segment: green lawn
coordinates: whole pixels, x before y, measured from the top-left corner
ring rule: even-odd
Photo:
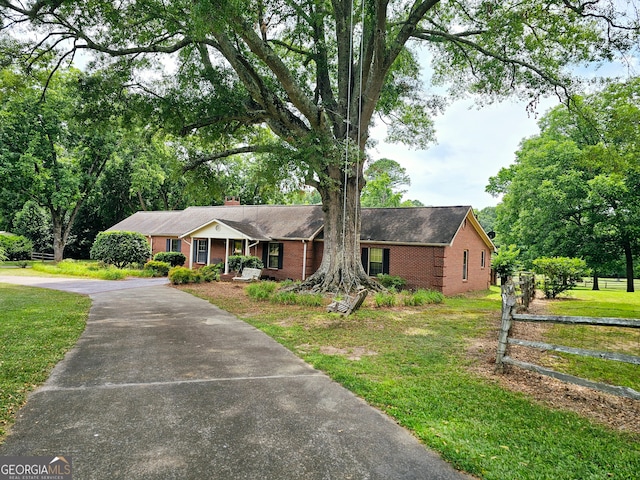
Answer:
[[[25,401],[28,393],[47,379],[53,367],[75,343],[84,329],[90,306],[90,299],[86,296],[44,289],[13,286],[0,283],[0,442],[2,442],[8,428],[13,422],[15,414]]]
[[[118,280],[130,277],[149,277],[153,276],[151,271],[138,268],[126,268],[120,269],[113,266],[105,265],[97,261],[68,259],[57,263],[52,262],[32,261],[28,261],[28,268],[6,268],[7,266],[14,267],[17,262],[6,262],[0,265],[0,275],[33,276],[54,276],[58,275],[93,278],[107,280]]]
[[[640,292],[628,293],[622,290],[593,291],[585,288],[578,288],[564,294],[562,299],[548,302],[548,308],[552,314],[561,315],[599,317],[640,318]],[[640,356],[640,329],[587,326],[555,325],[545,334],[545,340],[551,343],[598,351],[605,351]],[[640,366],[621,362],[611,361],[555,352],[544,354],[541,363],[556,370],[600,382],[629,387],[640,392]]]
[[[615,432],[574,414],[543,407],[524,395],[504,390],[491,381],[477,377],[466,368],[473,361],[464,353],[469,343],[495,329],[499,318],[500,297],[497,289],[477,295],[447,299],[444,304],[412,308],[376,309],[369,304],[348,318],[325,314],[322,309],[276,305],[248,300],[241,294],[234,297],[216,295],[216,285],[188,288],[193,292],[234,313],[264,331],[298,355],[373,405],[386,412],[458,468],[485,479],[636,479],[640,470],[640,436]]]

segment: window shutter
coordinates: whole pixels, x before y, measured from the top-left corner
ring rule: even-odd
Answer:
[[[171,239],[166,239],[166,247],[165,251],[167,252],[171,251]]]
[[[181,239],[178,239],[177,242],[177,250],[176,250],[177,252],[181,252]]]
[[[361,259],[363,268],[368,275],[369,269],[369,249],[367,248],[362,248]]]
[[[383,274],[389,274],[390,253],[390,249],[389,248],[385,248],[384,250],[383,248],[383,267],[382,265]]]
[[[269,247],[269,243],[263,243],[262,246],[262,261],[264,266],[267,267],[268,261],[268,255]]]
[[[279,243],[278,246],[279,255],[278,258],[278,269],[282,269],[283,267],[283,243]]]

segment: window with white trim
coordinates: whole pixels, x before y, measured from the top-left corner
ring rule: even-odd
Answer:
[[[487,251],[483,250],[481,252],[481,268],[484,269],[486,265],[486,252]]]
[[[196,263],[205,264],[207,263],[208,251],[208,239],[194,239],[195,247],[195,254],[196,258],[195,259]]]
[[[181,239],[174,238],[170,238],[166,240],[166,251],[169,252],[181,252]]]
[[[469,280],[468,279],[468,272],[469,254],[469,250],[464,250],[463,255],[463,273],[462,277],[463,281]]]
[[[369,276],[375,276],[379,274],[389,274],[389,267],[390,249],[386,248],[372,247],[367,248],[362,248],[362,264],[365,271]]]

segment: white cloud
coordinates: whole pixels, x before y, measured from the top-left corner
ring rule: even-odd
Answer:
[[[419,200],[426,205],[472,205],[475,209],[497,204],[499,200],[492,197],[484,191],[490,177],[496,175],[501,168],[510,165],[513,161],[520,142],[525,138],[538,133],[537,117],[527,113],[525,102],[503,102],[478,109],[470,99],[453,103],[435,122],[438,143],[427,150],[411,150],[401,145],[390,145],[382,142],[385,132],[383,127],[373,128],[371,137],[381,143],[370,153],[375,159],[384,157],[396,160],[408,171],[412,184],[404,198]],[[543,100],[538,109],[538,117],[548,109],[557,104],[557,99]]]

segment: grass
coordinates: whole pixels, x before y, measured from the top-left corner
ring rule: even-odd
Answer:
[[[64,260],[56,264],[47,262],[33,262],[30,272],[39,272],[48,274],[74,276],[94,278],[106,280],[118,280],[133,276],[138,277],[152,277],[154,273],[148,270],[136,269],[119,269],[113,266],[106,266],[98,262],[88,261]]]
[[[24,403],[29,392],[47,379],[53,367],[75,343],[85,327],[90,305],[90,298],[80,295],[44,289],[13,286],[0,283],[0,373],[0,442],[2,442],[8,428],[13,422],[16,412]]]
[[[494,330],[499,319],[500,295],[497,289],[473,295],[447,298],[444,303],[418,307],[385,309],[366,306],[347,318],[327,314],[321,309],[256,303],[241,295],[232,298],[218,297],[214,285],[205,296],[217,305],[236,314],[268,334],[308,362],[392,417],[456,467],[484,479],[636,479],[640,468],[640,436],[616,432],[595,424],[577,414],[554,410],[537,404],[524,395],[507,391],[491,381],[477,377],[467,369],[471,362],[465,351],[470,342]],[[349,356],[324,352],[350,352],[355,350],[368,352],[357,360],[349,360]]]
[[[563,300],[548,302],[551,313],[558,315],[633,318],[640,318],[640,292],[630,293],[623,291],[594,291],[583,288],[578,288],[565,294]],[[640,356],[640,329],[607,327],[562,325],[555,325],[545,333],[545,340],[551,343],[592,350],[614,352]],[[640,392],[640,366],[626,363],[583,357],[575,355],[553,352],[553,354],[545,354],[542,359],[542,364],[556,370],[600,382],[629,387]]]

